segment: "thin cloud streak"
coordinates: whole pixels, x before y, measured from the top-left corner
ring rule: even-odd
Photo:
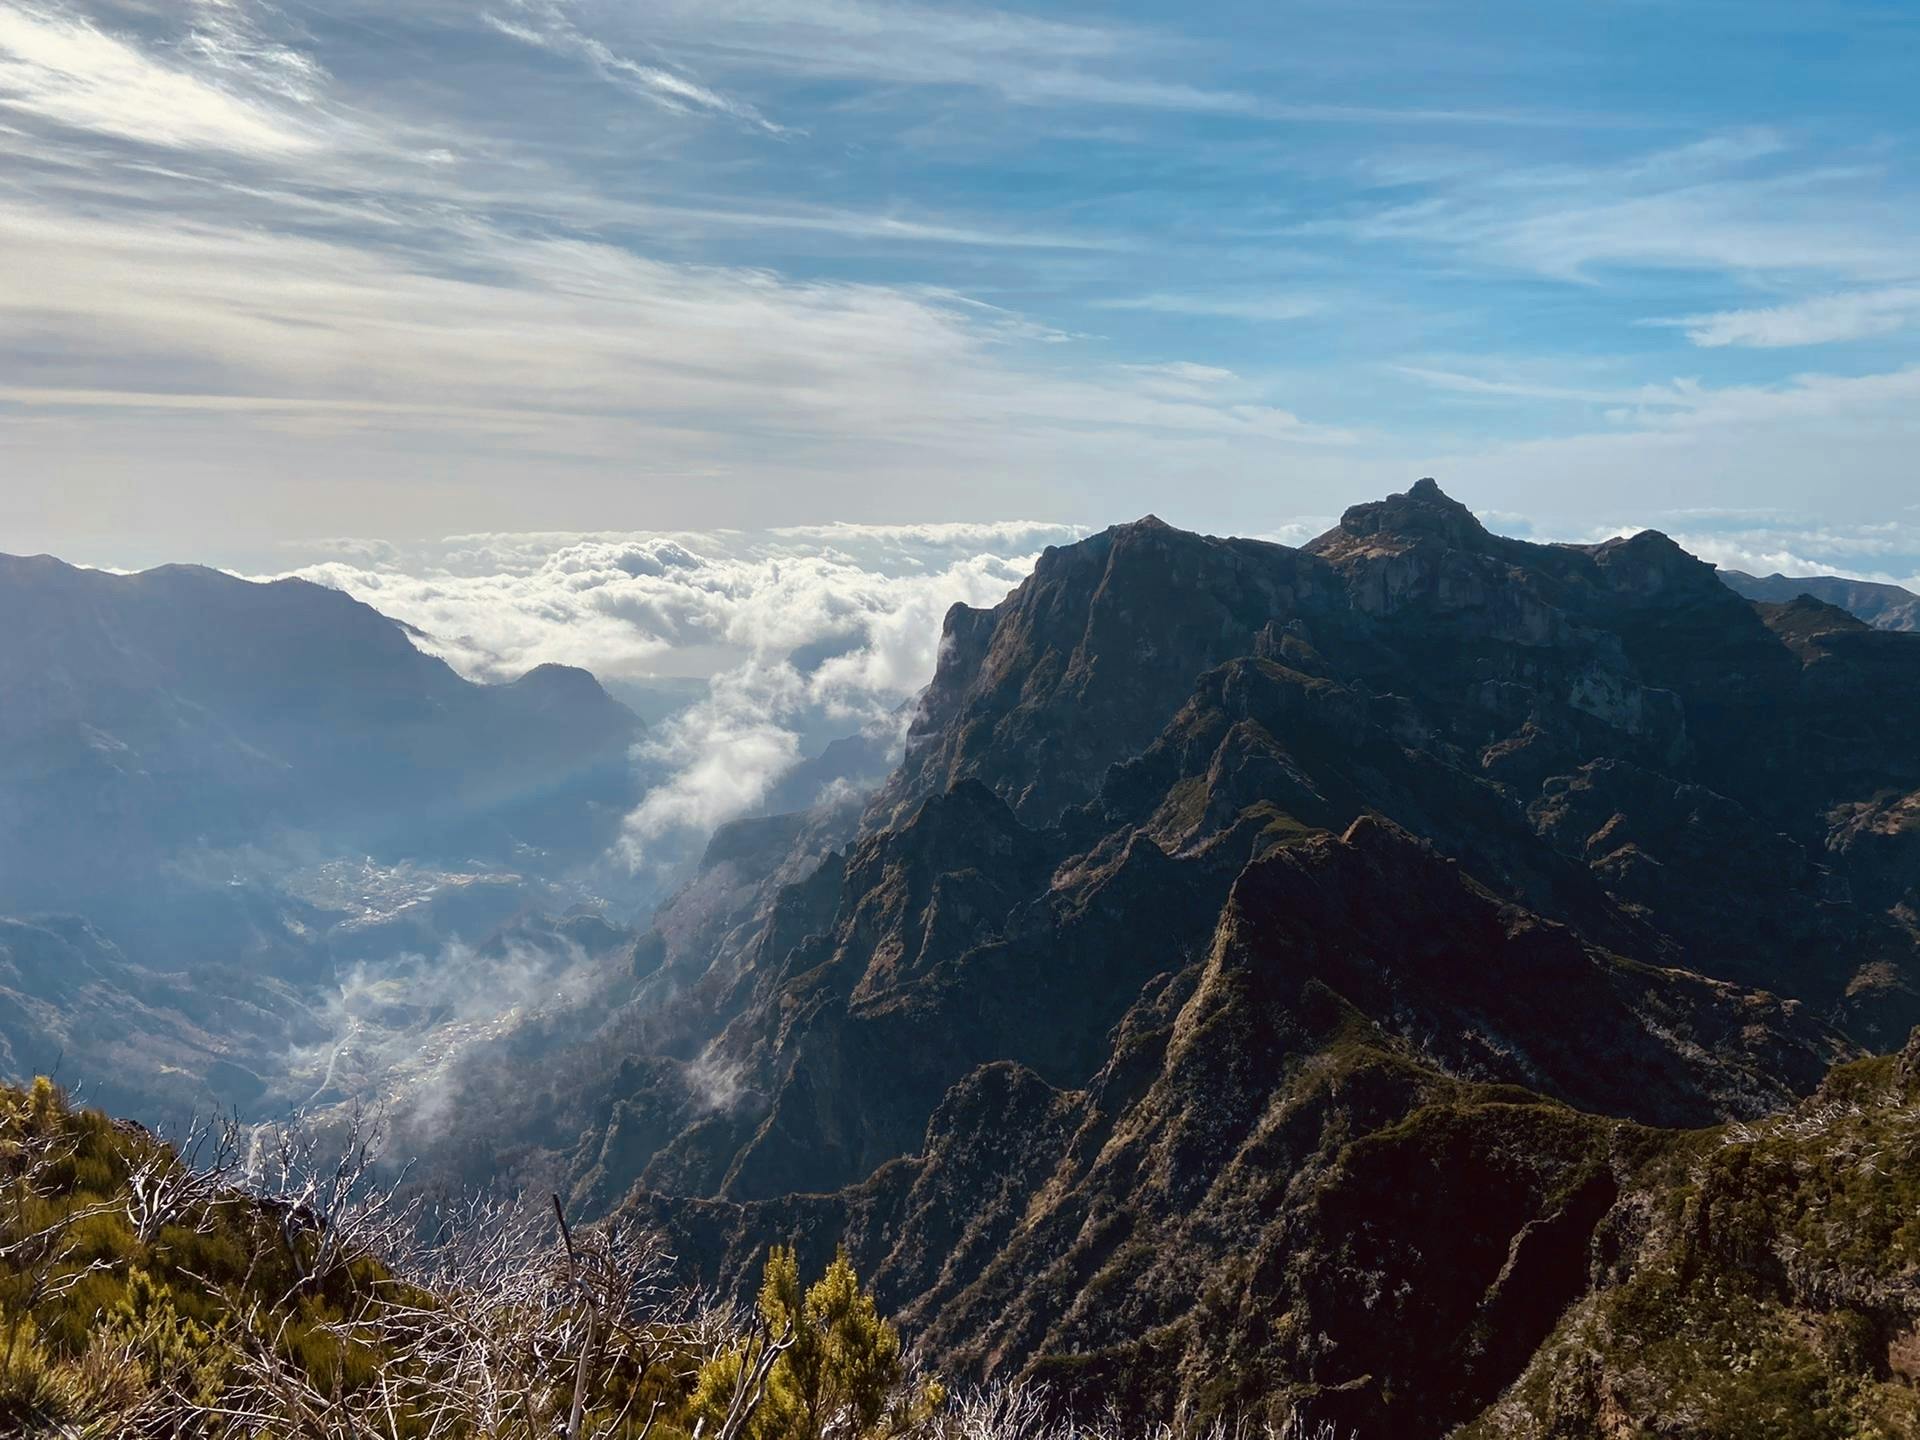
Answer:
[[[1444,177],[1428,196],[1349,217],[1308,222],[1284,232],[1297,237],[1339,237],[1354,241],[1443,247],[1483,264],[1526,271],[1563,281],[1595,285],[1603,273],[1635,268],[1744,274],[1827,273],[1866,279],[1903,275],[1911,268],[1912,245],[1920,236],[1920,208],[1886,194],[1884,164],[1797,164],[1793,149],[1772,131],[1745,132],[1714,137],[1602,167],[1546,166]]]
[[[1837,343],[1897,333],[1920,324],[1920,286],[1902,286],[1816,297],[1770,307],[1728,311],[1650,322],[1684,329],[1690,342],[1703,348],[1742,347],[1769,349]]]
[[[703,111],[727,115],[776,135],[789,132],[767,119],[752,105],[722,94],[661,66],[644,64],[618,54],[602,42],[581,32],[570,20],[567,7],[552,0],[517,0],[514,11],[525,18],[525,23],[488,12],[482,18],[496,32],[540,49],[581,59],[607,80],[669,109],[682,112]]]
[[[1197,293],[1160,293],[1107,299],[1097,302],[1097,308],[1244,321],[1251,323],[1284,323],[1323,313],[1328,303],[1320,297],[1294,294],[1279,294],[1243,296]]]
[[[661,0],[645,10],[645,29],[660,42],[744,71],[870,82],[881,85],[979,90],[1022,106],[1130,109],[1347,126],[1410,125],[1547,128],[1613,123],[1609,118],[1496,106],[1401,106],[1319,101],[1169,78],[1167,67],[1207,59],[1206,53],[1169,28],[1122,22],[1066,21],[981,8],[846,0],[757,0],[750,4]],[[1301,65],[1290,91],[1312,67]]]

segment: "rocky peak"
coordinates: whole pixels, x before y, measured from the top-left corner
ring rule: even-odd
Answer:
[[[1316,553],[1337,552],[1356,540],[1385,539],[1409,544],[1432,538],[1454,547],[1480,548],[1491,542],[1491,536],[1466,506],[1445,494],[1434,479],[1425,476],[1403,493],[1393,494],[1382,500],[1355,505],[1345,511],[1336,529],[1310,543],[1308,549]]]
[[[1602,577],[1616,593],[1639,599],[1663,601],[1692,597],[1723,604],[1727,591],[1712,566],[1689,553],[1667,535],[1657,530],[1644,530],[1632,535],[1613,539],[1587,549]]]
[[[1768,628],[1792,645],[1815,636],[1841,631],[1866,632],[1872,627],[1841,607],[1820,600],[1809,594],[1802,594],[1782,605],[1756,601],[1756,607]]]
[[[609,695],[596,677],[583,668],[555,663],[542,663],[500,688],[503,694],[535,714],[555,717],[574,724],[587,722],[637,732],[646,728],[636,715]]]
[[[1382,619],[1408,612],[1456,626],[1464,612],[1480,614],[1479,627],[1537,647],[1552,642],[1556,632],[1552,548],[1497,536],[1487,531],[1465,506],[1445,494],[1432,479],[1423,479],[1406,492],[1347,509],[1339,525],[1308,544],[1305,552],[1331,566],[1344,582],[1351,607]]]
[[[1192,534],[1149,516],[1042,554],[1030,578],[992,611],[950,610],[938,669],[909,735],[905,763],[876,801],[867,823],[899,824],[919,800],[967,777],[977,778],[1006,800],[1023,822],[1049,823],[1068,807],[1090,799],[1109,765],[1146,746],[1189,697],[1199,673],[1253,649],[1262,630],[1300,614],[1323,612],[1338,605],[1337,581],[1320,561],[1281,545]]]
[[[1084,1375],[1083,1358],[1221,1322],[1190,1303],[1217,1283],[1245,1296],[1248,1335],[1273,1336],[1276,1370],[1371,1409],[1366,1433],[1431,1435],[1497,1393],[1593,1271],[1586,1242],[1613,1193],[1616,1120],[1695,1127],[1806,1094],[1855,1037],[1892,1041],[1920,1016],[1920,962],[1911,927],[1920,749],[1920,640],[1856,629],[1810,603],[1758,611],[1654,531],[1590,547],[1494,536],[1429,479],[1348,514],[1307,550],[1185,533],[1149,516],[1045,553],[1029,580],[994,609],[955,608],[903,765],[867,814],[864,834],[755,948],[756,989],[722,1037],[754,1101],[731,1116],[680,1110],[648,1124],[678,1138],[644,1183],[674,1188],[708,1275],[739,1275],[805,1209],[897,1298],[922,1343],[965,1380],[998,1366]],[[1427,1337],[1389,1355],[1375,1300],[1357,1300],[1352,1255],[1413,1299],[1400,1329]],[[1537,1313],[1492,1363],[1481,1322],[1524,1292]],[[1436,1323],[1434,1255],[1455,1267],[1455,1318]],[[1533,1267],[1558,1226],[1572,1237],[1550,1287]],[[1447,1213],[1408,1199],[1408,1175],[1431,1175]],[[1139,1350],[1158,1385],[1185,1363]],[[1818,664],[1792,658],[1795,627],[1817,640]],[[1405,1388],[1430,1365],[1441,1389]]]

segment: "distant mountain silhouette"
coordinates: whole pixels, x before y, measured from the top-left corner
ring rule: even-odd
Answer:
[[[172,862],[184,851],[290,840],[379,854],[436,855],[510,854],[516,843],[589,850],[605,842],[609,818],[583,823],[589,799],[617,819],[626,750],[641,726],[584,671],[543,665],[509,685],[477,686],[415,647],[399,625],[342,592],[295,579],[259,584],[196,566],[168,566],[131,576],[77,568],[47,557],[0,557],[0,671],[8,701],[0,710],[0,908],[88,901]]]
[[[583,670],[543,665],[508,685],[474,685],[417,648],[403,627],[341,592],[295,579],[259,584],[200,567],[168,566],[131,576],[78,568],[44,556],[0,559],[0,917],[0,997],[0,1063],[16,1077],[59,1063],[103,1100],[144,1116],[198,1101],[254,1105],[299,1048],[324,1042],[338,965],[484,934],[540,897],[543,882],[599,859],[636,796],[627,751],[643,727]],[[432,880],[436,865],[463,872],[451,887]]]
[[[1724,569],[1718,572],[1725,583],[1747,599],[1784,604],[1803,594],[1845,610],[1875,628],[1903,631],[1920,630],[1920,596],[1899,586],[1832,576],[1789,577],[1776,573],[1760,578],[1740,571]]]

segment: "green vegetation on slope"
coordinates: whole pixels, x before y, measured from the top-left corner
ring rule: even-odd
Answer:
[[[74,1107],[43,1077],[27,1092],[0,1088],[0,1433],[88,1436],[457,1437],[715,1437],[719,1440],[813,1440],[894,1435],[932,1419],[942,1407],[941,1388],[911,1374],[894,1328],[879,1317],[844,1258],[805,1290],[792,1251],[773,1252],[757,1312],[747,1316],[671,1288],[668,1259],[650,1239],[604,1227],[582,1232],[506,1209],[473,1204],[433,1214],[401,1206],[373,1178],[371,1146],[351,1135],[336,1153],[298,1136],[274,1136],[250,1190],[237,1184],[237,1130],[217,1137],[203,1169],[140,1129]]]
[[[1920,1134],[1920,1036],[1902,1053],[1838,1067],[1815,1098],[1770,1120],[1677,1136],[1622,1195],[1592,1247],[1601,1283],[1568,1313],[1509,1394],[1464,1433],[1472,1440],[1512,1437],[1629,1436],[1776,1437],[1780,1440],[1881,1440],[1920,1435]]]
[[[102,1437],[602,1437],[606,1440],[827,1440],[831,1437],[1110,1437],[1116,1430],[1055,1429],[1037,1392],[949,1397],[915,1369],[843,1254],[808,1286],[792,1248],[774,1247],[754,1307],[742,1311],[675,1290],[668,1259],[650,1236],[481,1205],[409,1211],[372,1182],[366,1144],[323,1153],[285,1135],[257,1142],[247,1187],[229,1136],[198,1137],[193,1166],[147,1132],[71,1106],[49,1081],[0,1093],[0,1433]],[[1810,1439],[1920,1436],[1920,1033],[1901,1054],[1839,1066],[1815,1098],[1763,1122],[1665,1132],[1592,1119],[1510,1089],[1417,1106],[1402,1122],[1339,1145],[1319,1251],[1293,1255],[1300,1293],[1317,1334],[1344,1303],[1377,1322],[1377,1363],[1412,1374],[1392,1347],[1420,1330],[1409,1307],[1445,1305],[1455,1252],[1513,1228],[1478,1216],[1504,1192],[1464,1184],[1469,1177],[1534,1171],[1553,1191],[1502,1270],[1530,1280],[1475,1299],[1450,1325],[1464,1340],[1427,1362],[1452,1371],[1462,1400],[1482,1369],[1522,1375],[1493,1406],[1455,1432],[1465,1440],[1678,1436]],[[1380,1267],[1431,1281],[1380,1293],[1363,1280]],[[1260,1409],[1246,1376],[1221,1376],[1222,1392]]]

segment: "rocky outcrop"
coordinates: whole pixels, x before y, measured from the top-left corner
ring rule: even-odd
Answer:
[[[873,808],[876,819],[897,821],[916,800],[965,778],[977,778],[1001,795],[1025,822],[1047,824],[1094,793],[1106,768],[1148,743],[1191,692],[1193,678],[1211,665],[1252,650],[1256,634],[1279,618],[1328,611],[1339,599],[1326,568],[1308,556],[1273,544],[1187,535],[1150,516],[1068,547],[1048,547],[1028,580],[990,614],[957,607],[947,617],[939,670],[908,735],[906,759]]]
[[[1686,1136],[1644,1137],[1637,1161],[1619,1168],[1618,1196],[1575,1254],[1589,1269],[1525,1366],[1492,1405],[1457,1433],[1463,1440],[1544,1440],[1548,1437],[1663,1433],[1778,1436],[1786,1440],[1915,1433],[1920,1411],[1914,1387],[1920,1296],[1912,1266],[1914,1195],[1920,1180],[1914,1057],[1920,1046],[1918,1031],[1902,1053],[1839,1067],[1809,1101],[1767,1121]]]

